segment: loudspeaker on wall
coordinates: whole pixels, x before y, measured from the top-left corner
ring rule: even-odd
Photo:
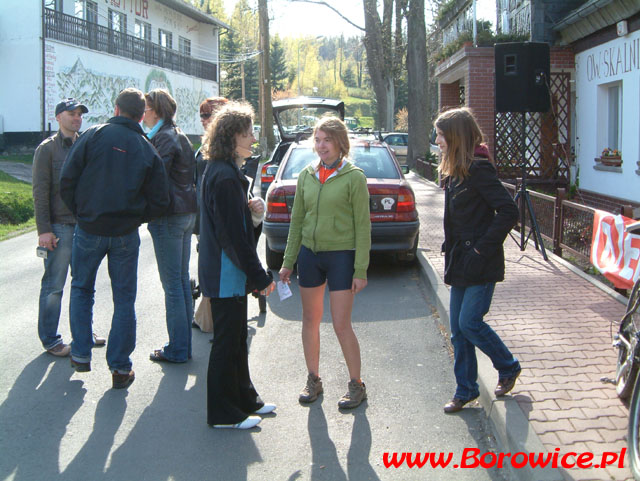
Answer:
[[[532,42],[516,42],[512,43],[500,43],[495,45],[495,99],[497,112],[547,112],[550,108],[549,84],[550,72],[550,52],[548,43]]]

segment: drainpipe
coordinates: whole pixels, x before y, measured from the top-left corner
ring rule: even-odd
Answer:
[[[473,0],[472,4],[473,30],[473,46],[477,48],[477,17],[476,0]]]
[[[41,101],[41,124],[42,138],[44,139],[46,134],[45,127],[46,118],[45,89],[46,74],[45,67],[46,67],[45,60],[45,11],[44,2],[41,2],[41,52],[42,59],[41,96],[40,94]]]

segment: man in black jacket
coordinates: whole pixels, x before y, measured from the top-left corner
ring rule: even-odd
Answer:
[[[73,242],[71,263],[72,273],[70,305],[70,320],[72,336],[71,365],[79,372],[90,371],[92,339],[92,312],[96,274],[103,258],[107,255],[112,286],[114,308],[107,352],[107,361],[112,374],[114,388],[126,388],[135,380],[130,355],[135,347],[136,321],[134,305],[136,299],[138,254],[140,242],[138,228],[141,223],[164,214],[169,204],[169,191],[167,175],[160,157],[144,135],[139,123],[144,114],[145,104],[143,93],[136,89],[129,88],[122,91],[116,100],[115,115],[105,124],[97,125],[87,130],[75,143],[70,151],[61,175],[60,192],[62,199],[76,217],[77,223]]]

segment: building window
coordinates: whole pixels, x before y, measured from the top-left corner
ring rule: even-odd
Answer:
[[[187,56],[191,56],[191,41],[182,37],[179,37],[179,52],[183,55]]]
[[[108,20],[109,20],[108,24],[110,30],[121,33],[126,33],[126,14],[109,9],[109,16]]]
[[[44,7],[53,10],[58,11],[62,11],[63,7],[62,4],[62,0],[44,0]]]
[[[621,129],[622,99],[622,95],[621,84],[617,83],[609,86],[607,90],[607,147],[614,149],[621,149]]]
[[[149,23],[136,19],[135,22],[135,29],[134,33],[135,37],[143,40],[150,41],[151,39],[151,26]]]
[[[168,49],[172,49],[172,33],[161,29],[158,29],[158,43],[159,45]]]
[[[86,20],[88,22],[98,24],[98,8],[97,3],[90,0],[75,0],[75,17]]]

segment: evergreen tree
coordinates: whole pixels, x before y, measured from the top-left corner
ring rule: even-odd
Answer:
[[[356,79],[353,70],[354,69],[350,66],[349,66],[344,70],[342,79],[346,87],[357,87]]]
[[[223,88],[222,95],[230,99],[239,99],[242,97],[241,78],[241,72],[240,63],[235,62],[221,64],[221,68],[227,72],[226,78],[223,82]],[[241,45],[234,30],[229,30],[221,38],[221,52],[223,52],[225,57],[232,57],[238,55],[241,50]]]
[[[286,63],[284,47],[278,35],[272,38],[270,52],[270,64],[272,87],[276,90],[285,90],[287,87],[287,82],[289,74]]]

